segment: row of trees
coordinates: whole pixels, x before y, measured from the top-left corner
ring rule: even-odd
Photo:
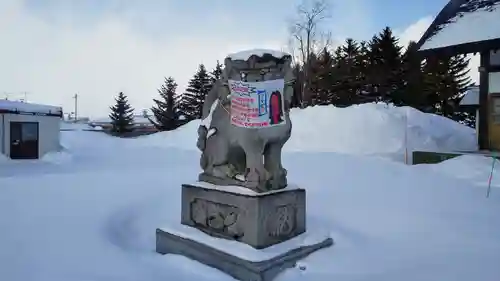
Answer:
[[[348,38],[342,45],[331,47],[330,34],[321,31],[322,23],[328,17],[329,9],[327,0],[305,0],[298,8],[296,21],[291,25],[291,40],[289,46],[291,52],[295,59],[294,66],[296,81],[292,107],[302,107],[332,104],[339,107],[345,107],[355,104],[378,101],[394,104],[398,106],[410,106],[426,112],[439,114],[470,125],[474,126],[475,114],[457,110],[458,103],[471,83],[468,66],[470,61],[465,55],[459,55],[447,58],[439,57],[424,59],[419,55],[415,42],[410,42],[408,46],[403,46],[388,26],[367,41],[358,41]],[[171,77],[166,78],[164,85],[158,90],[160,97],[154,100],[152,123],[158,130],[171,130],[191,120],[200,118],[204,99],[215,81],[222,74],[222,66],[218,61],[216,66],[210,73],[201,63],[183,94],[177,94],[177,82]],[[121,120],[115,110],[123,110],[117,104],[112,110],[111,119]],[[116,121],[117,125],[126,121]]]
[[[202,109],[205,97],[210,90],[217,79],[219,79],[222,73],[222,65],[217,61],[216,67],[209,73],[204,64],[200,64],[197,71],[189,82],[185,92],[179,95],[177,92],[178,85],[173,77],[166,77],[162,86],[158,89],[159,97],[152,100],[154,105],[151,109],[153,116],[147,118],[159,131],[167,131],[172,130],[192,120],[201,118],[202,114]],[[109,116],[112,122],[112,131],[119,134],[129,132],[133,130],[133,109],[124,93],[120,92],[115,99],[115,105],[110,108],[111,112]]]
[[[296,84],[294,102],[293,106],[302,107],[327,104],[343,107],[366,102],[381,101],[401,106],[406,105],[427,112],[439,114],[473,126],[475,116],[458,110],[458,103],[471,83],[468,66],[469,60],[464,54],[446,58],[440,57],[424,59],[420,56],[415,42],[410,42],[408,46],[403,46],[390,28],[387,27],[367,41],[357,41],[349,38],[341,45],[332,49],[330,35],[323,26],[329,15],[328,0],[305,1],[298,6],[295,20],[290,27],[291,34],[290,49],[296,58],[295,73],[298,79]]]
[[[295,91],[294,105],[304,107],[314,105],[332,104],[340,107],[344,107],[365,102],[380,101],[394,104],[398,106],[407,105],[426,112],[437,113],[456,120],[466,120],[469,116],[456,110],[458,103],[467,89],[471,84],[468,67],[469,61],[463,54],[447,58],[431,58],[423,61],[418,53],[416,43],[412,42],[404,49],[400,46],[398,38],[394,35],[391,29],[388,27],[368,41],[358,42],[352,39],[347,39],[344,44],[331,51],[325,47],[319,54],[312,53],[308,62],[296,65],[296,73],[298,80]],[[307,78],[308,73],[311,77]]]
[[[295,63],[295,74],[297,79],[292,107],[302,107],[333,104],[338,107],[345,107],[356,104],[378,101],[394,104],[398,106],[410,106],[426,112],[439,114],[469,125],[474,126],[475,114],[457,110],[458,103],[471,83],[468,66],[469,60],[463,55],[446,58],[435,58],[424,60],[418,55],[416,45],[413,41],[404,49],[388,26],[369,41],[358,42],[352,39],[347,39],[344,44],[332,50],[325,47],[319,52],[310,54],[308,63]],[[179,95],[177,91],[178,85],[173,77],[167,77],[158,92],[160,97],[153,99],[154,105],[151,109],[153,116],[150,121],[158,130],[165,131],[172,130],[189,121],[201,118],[203,101],[215,81],[221,77],[222,66],[218,61],[216,66],[210,73],[202,63],[188,84],[184,93]],[[111,108],[112,112],[110,116],[117,125],[116,131],[123,131],[132,121],[132,109],[126,102],[121,92],[115,106]]]

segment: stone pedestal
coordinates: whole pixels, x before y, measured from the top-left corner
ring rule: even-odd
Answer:
[[[333,239],[324,236],[312,239],[307,237],[305,212],[306,208],[306,195],[304,189],[293,188],[263,193],[258,193],[242,187],[234,186],[218,186],[203,182],[190,185],[182,185],[182,201],[181,222],[178,226],[183,231],[177,231],[173,229],[156,229],[156,252],[163,254],[179,254],[220,270],[239,280],[246,281],[270,281],[286,268],[294,267],[296,262],[315,251],[333,245]],[[253,255],[264,255],[264,259],[252,260],[239,252],[251,250]],[[308,241],[303,243],[299,241]]]
[[[240,241],[258,249],[264,248],[290,239],[306,231],[306,219],[305,215],[306,203],[305,189],[287,189],[263,193],[257,193],[243,187],[231,186],[217,186],[207,183],[200,182],[195,185],[182,185],[182,200],[181,223],[185,225],[192,226],[213,236]]]

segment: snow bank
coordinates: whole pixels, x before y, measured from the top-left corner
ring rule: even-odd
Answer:
[[[301,151],[304,147],[309,151],[327,151],[354,154],[400,154],[404,152],[405,146],[405,137],[408,150],[420,150],[441,151],[474,149],[476,144],[475,134],[474,130],[443,117],[424,113],[409,107],[396,107],[380,103],[356,105],[346,108],[336,108],[332,106],[321,106],[303,109],[293,109],[291,116],[294,127],[291,140],[286,145],[286,150]]]
[[[246,50],[228,55],[227,58],[229,58],[232,60],[242,60],[246,61],[247,60],[253,55],[255,55],[259,57],[262,57],[267,54],[272,56],[276,58],[282,58],[286,56],[290,56],[290,54],[281,51],[269,49],[249,49],[251,50]]]
[[[284,151],[325,152],[335,152],[360,155],[381,155],[402,161],[404,159],[405,141],[409,151],[415,150],[436,151],[476,150],[476,139],[475,130],[443,117],[436,115],[424,113],[409,107],[396,107],[380,103],[356,105],[346,108],[339,108],[332,106],[317,106],[304,109],[292,109],[291,118],[293,123],[292,138],[285,144]],[[200,124],[200,120],[195,120],[174,131],[155,134],[140,138],[144,145],[148,145],[174,147],[191,150],[196,150],[197,129]]]
[[[41,159],[43,161],[48,163],[57,164],[65,164],[72,161],[72,156],[68,151],[64,150],[63,151],[55,152],[51,152],[44,155]]]
[[[428,168],[451,178],[455,178],[469,182],[472,186],[487,186],[491,172],[493,168],[493,173],[491,183],[492,187],[500,188],[500,163],[497,159],[494,168],[493,166],[493,159],[492,157],[477,155],[465,155],[450,159],[434,165],[424,165]]]

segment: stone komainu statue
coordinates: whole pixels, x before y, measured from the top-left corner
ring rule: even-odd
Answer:
[[[218,185],[236,185],[246,187],[257,192],[281,189],[287,187],[287,171],[283,168],[281,158],[282,148],[291,135],[292,125],[289,116],[290,105],[293,94],[293,86],[294,78],[290,55],[281,52],[260,50],[255,52],[249,51],[228,56],[225,60],[225,67],[221,76],[206,97],[204,104],[202,116],[202,123],[198,130],[198,139],[197,146],[202,152],[200,163],[203,173],[199,175],[199,180]],[[284,79],[285,85],[283,91],[284,113],[282,117],[285,122],[277,126],[257,128],[249,128],[239,127],[231,124],[231,100],[228,80],[236,80],[248,82],[270,80]]]

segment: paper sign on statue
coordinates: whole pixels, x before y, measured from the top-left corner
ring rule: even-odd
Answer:
[[[230,80],[228,81],[231,94],[231,122],[234,126],[249,128],[255,128],[270,127],[285,124],[284,107],[284,98],[283,94],[284,88],[284,79],[271,80],[256,82],[249,82]]]

